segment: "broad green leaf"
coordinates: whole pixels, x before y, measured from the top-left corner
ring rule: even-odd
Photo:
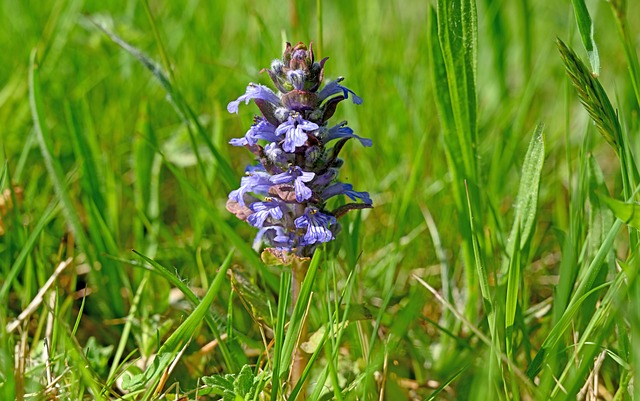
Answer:
[[[462,254],[465,271],[466,297],[466,313],[469,318],[474,314],[478,298],[476,286],[483,278],[477,276],[478,271],[474,270],[477,253],[483,250],[479,242],[475,245],[470,226],[471,214],[479,223],[483,220],[481,198],[479,193],[480,179],[478,172],[477,135],[477,99],[476,86],[477,64],[477,16],[475,0],[438,0],[436,13],[432,7],[430,15],[429,46],[432,57],[432,79],[435,90],[435,101],[442,129],[448,168],[452,178],[451,191],[457,210],[460,234],[462,235]],[[474,239],[480,242],[481,236]]]
[[[508,242],[508,244],[515,240],[517,234],[520,238],[519,249],[523,249],[532,236],[537,214],[537,206],[540,184],[540,180],[545,154],[545,149],[543,132],[544,128],[543,124],[539,124],[536,128],[532,139],[529,145],[522,169],[522,174],[518,192],[515,202],[515,212],[514,221]],[[520,235],[515,233],[520,230]]]

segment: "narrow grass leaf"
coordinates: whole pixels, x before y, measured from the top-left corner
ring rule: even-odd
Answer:
[[[504,266],[508,269],[507,292],[505,310],[505,325],[507,329],[513,326],[518,302],[518,289],[520,284],[521,268],[520,263],[522,251],[528,244],[533,234],[537,212],[537,206],[542,168],[544,160],[544,149],[543,125],[539,124],[535,131],[526,155],[522,170],[522,175],[518,193],[516,197],[514,223],[507,244],[507,250],[509,257]]]
[[[164,278],[183,293],[188,301],[196,308],[200,302],[194,293],[181,279],[157,262],[134,250],[132,251],[147,263],[153,267],[153,272],[158,274]],[[225,361],[227,368],[230,372],[235,372],[239,371],[240,367],[244,362],[242,358],[232,357],[232,354],[224,341],[221,340],[221,335],[217,325],[210,314],[206,314],[204,318],[215,337],[218,341],[218,346]],[[136,266],[144,267],[144,265],[140,265],[133,261],[114,258],[118,261]]]
[[[217,297],[223,283],[226,279],[226,273],[231,264],[233,252],[232,250],[226,257],[207,292],[198,305],[185,320],[163,344],[157,352],[158,365],[142,374],[146,378],[145,383],[147,383],[147,390],[142,400],[148,400],[152,396],[156,382],[159,380],[161,375],[177,355],[179,350],[190,340],[207,314],[211,304]]]
[[[613,0],[608,2],[612,9],[618,29],[619,38],[623,45],[628,66],[629,73],[636,98],[637,105],[640,105],[640,66],[636,50],[636,35],[629,31],[629,22],[627,16],[627,0]]]
[[[454,381],[466,370],[469,369],[467,365],[459,370],[451,376],[433,391],[428,397],[423,400],[426,401],[432,401],[436,400],[438,395],[444,390]]]
[[[630,278],[621,270],[612,282],[602,284],[610,286],[596,310],[594,311],[588,324],[581,334],[580,339],[574,349],[573,356],[558,379],[557,385],[554,391],[559,391],[559,387],[563,384],[566,377],[573,372],[574,381],[578,381],[583,382],[587,371],[590,367],[588,363],[581,363],[576,372],[573,361],[583,357],[585,361],[592,360],[592,356],[601,351],[600,345],[604,339],[609,335],[615,319],[608,318],[613,308],[623,302],[626,297],[628,287],[624,281],[632,281],[636,277]],[[585,351],[585,347],[589,344],[593,346],[591,350]]]
[[[44,117],[40,89],[40,83],[38,70],[38,66],[36,60],[36,49],[31,52],[29,76],[29,97],[32,116],[35,130],[43,160],[56,193],[60,200],[64,214],[80,245],[85,246],[87,242],[79,217],[69,194],[66,188],[63,171],[58,160],[53,155],[51,140],[52,139],[44,122]]]
[[[166,92],[169,97],[170,102],[187,127],[192,143],[194,153],[198,159],[198,165],[203,168],[197,145],[195,142],[192,131],[192,126],[195,126],[200,138],[204,141],[217,163],[221,170],[220,178],[222,178],[226,190],[231,189],[235,184],[235,175],[228,163],[217,148],[210,139],[193,111],[183,99],[181,94],[175,87],[160,65],[153,60],[138,49],[125,41],[102,24],[99,21],[92,19],[93,24],[109,37],[112,41],[133,56],[146,68],[150,71],[154,78],[156,78]]]
[[[280,279],[279,294],[277,317],[274,333],[274,356],[272,368],[273,372],[281,372],[281,366],[286,366],[286,360],[283,361],[283,355],[287,355],[282,351],[285,338],[285,324],[287,320],[287,310],[290,298],[291,279],[292,275],[289,269],[285,269],[281,275]],[[278,395],[281,389],[279,374],[272,374],[272,387],[273,399],[278,399]]]
[[[57,214],[60,210],[58,201],[56,200],[49,204],[33,228],[22,247],[19,254],[14,260],[8,274],[4,277],[4,281],[0,290],[0,304],[4,304],[8,296],[14,281],[18,276],[42,233],[45,228]]]
[[[565,331],[570,327],[572,320],[582,303],[592,294],[603,288],[604,288],[612,284],[610,283],[605,283],[588,291],[570,305],[562,316],[559,322],[552,328],[540,349],[526,371],[527,375],[532,381],[541,370],[545,360],[548,356],[548,351],[552,349],[560,340]]]
[[[583,45],[588,55],[592,71],[592,75],[597,77],[599,75],[600,63],[598,51],[594,36],[594,26],[587,7],[584,0],[572,0],[573,8]]]
[[[314,254],[301,287],[297,302],[294,307],[286,334],[282,350],[284,355],[292,355],[300,330],[305,311],[311,295],[311,291],[313,286],[320,261],[323,257],[323,250],[317,249]],[[282,377],[287,371],[289,365],[282,365],[279,372],[274,372]]]
[[[29,101],[36,135],[46,168],[57,196],[60,200],[63,212],[72,231],[73,231],[79,245],[87,254],[91,266],[95,266],[96,257],[91,247],[83,227],[77,210],[67,189],[60,161],[53,156],[52,145],[52,138],[44,122],[44,116],[40,90],[40,83],[35,48],[31,53],[29,75]],[[107,294],[120,294],[120,280],[117,269],[103,269],[101,274],[106,282]],[[124,313],[124,305],[121,297],[110,297],[109,306],[113,315],[120,316]]]

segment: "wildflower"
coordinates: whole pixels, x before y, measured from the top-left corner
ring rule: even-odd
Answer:
[[[308,138],[308,133],[318,130],[319,126],[315,123],[304,120],[298,112],[289,116],[288,120],[281,124],[276,130],[276,134],[280,136],[284,133],[285,137],[282,149],[286,152],[293,153],[296,147],[299,147],[304,145]]]
[[[301,229],[307,228],[303,238],[303,244],[306,245],[314,244],[317,242],[327,242],[334,239],[333,233],[330,230],[330,226],[336,223],[336,217],[322,213],[316,207],[310,207],[306,209],[304,214],[295,220],[295,227]]]
[[[254,248],[264,243],[280,252],[301,256],[310,256],[317,245],[333,240],[341,230],[337,219],[350,210],[373,207],[369,193],[355,191],[351,185],[338,180],[339,170],[344,162],[338,155],[349,139],[356,139],[365,147],[372,146],[372,140],[356,135],[345,121],[331,127],[328,123],[341,100],[350,99],[356,105],[362,104],[362,100],[355,92],[341,84],[345,80],[342,76],[322,87],[326,58],[316,62],[312,47],[299,42],[295,47],[288,43],[281,59],[273,61],[266,71],[277,89],[278,93],[263,85],[252,83],[248,85],[244,94],[228,104],[227,111],[237,114],[240,103],[254,101],[261,113],[243,137],[231,139],[230,145],[247,147],[257,158],[257,165],[248,167],[238,189],[230,192],[227,209],[259,230],[254,241]],[[326,209],[327,201],[338,195],[343,195],[355,202],[345,204],[332,211]]]

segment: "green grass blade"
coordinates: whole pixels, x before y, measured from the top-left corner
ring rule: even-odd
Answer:
[[[572,0],[573,9],[583,44],[587,52],[591,66],[591,71],[594,76],[599,76],[600,64],[598,50],[594,36],[594,25],[584,0]]]
[[[543,125],[538,125],[529,146],[522,169],[522,175],[518,193],[516,197],[514,223],[507,244],[507,250],[510,254],[509,259],[505,264],[508,269],[507,292],[505,310],[505,327],[508,329],[513,326],[518,302],[518,288],[520,284],[521,267],[519,262],[521,253],[530,241],[536,220],[541,173],[544,160],[544,149]],[[519,261],[513,264],[515,260]]]
[[[196,308],[200,302],[194,293],[181,279],[157,262],[134,250],[132,251],[147,263],[153,267],[153,272],[158,274],[182,292],[190,303]],[[206,314],[204,318],[215,337],[219,342],[218,344],[228,369],[231,373],[238,372],[243,361],[242,358],[234,357],[224,341],[221,340],[221,336],[216,323],[212,318],[210,314]],[[140,266],[133,261],[125,260],[116,258],[116,260],[135,266]]]
[[[581,305],[587,298],[591,294],[606,285],[591,288],[603,265],[603,261],[606,256],[610,252],[613,242],[623,223],[621,220],[617,220],[611,228],[605,239],[594,258],[586,269],[578,286],[573,293],[572,297],[567,308],[560,319],[548,334],[541,347],[534,359],[527,369],[527,375],[533,379],[541,370],[548,351],[554,347],[559,341],[561,336],[570,325],[571,320]]]
[[[171,103],[178,114],[186,125],[192,142],[193,150],[198,160],[198,164],[201,168],[204,168],[192,130],[192,126],[194,126],[199,136],[205,143],[212,154],[221,170],[220,178],[222,178],[226,191],[232,188],[236,185],[235,180],[235,174],[224,157],[210,139],[193,111],[183,99],[181,94],[161,67],[153,60],[147,56],[141,51],[125,41],[102,24],[92,19],[93,23],[115,43],[134,57],[146,68],[150,71],[153,76],[159,82],[170,98]]]
[[[321,249],[317,249],[314,254],[301,287],[297,302],[294,307],[284,341],[282,351],[284,355],[292,355],[301,327],[304,314],[310,299],[313,286],[320,261],[323,257],[323,253]],[[289,365],[281,365],[279,372],[274,372],[282,377],[289,369]]]
[[[640,106],[640,66],[637,54],[635,41],[633,33],[629,31],[629,25],[626,0],[613,0],[609,2],[612,9],[617,24],[619,37],[623,45],[627,62],[630,77],[636,98],[637,106]]]
[[[226,279],[226,273],[231,265],[233,251],[231,251],[223,262],[207,292],[198,305],[185,320],[163,344],[157,352],[156,358],[159,362],[147,370],[142,374],[141,383],[147,386],[147,391],[141,400],[148,400],[153,395],[155,384],[181,348],[191,339],[196,332],[196,330],[208,313],[209,308],[212,302],[218,297],[222,284]]]
[[[432,401],[436,400],[438,395],[445,389],[454,381],[466,370],[469,368],[467,367],[463,367],[446,380],[431,393],[428,397],[423,400],[426,401]]]
[[[40,90],[41,90],[35,48],[31,53],[29,75],[29,102],[38,144],[48,173],[57,196],[60,200],[61,207],[69,225],[73,231],[79,245],[87,254],[91,265],[95,266],[94,262],[96,258],[80,220],[78,212],[66,186],[62,168],[59,161],[53,156],[52,145],[52,138],[44,122],[44,116]],[[117,269],[105,269],[102,273],[105,277],[106,285],[108,294],[120,294],[120,280]],[[111,301],[107,304],[114,315],[120,316],[125,312],[122,297],[110,297]]]
[[[22,268],[36,245],[38,239],[47,225],[54,219],[59,210],[59,205],[57,201],[54,201],[47,207],[22,246],[20,252],[14,260],[8,274],[4,277],[4,281],[0,290],[0,304],[4,304],[8,296],[14,281],[19,275]]]
[[[467,289],[466,312],[469,317],[473,314],[477,299],[475,287],[477,282],[473,268],[475,256],[474,255],[472,234],[469,230],[471,219],[466,201],[468,190],[472,201],[471,207],[477,221],[481,221],[482,212],[478,190],[479,182],[476,147],[477,115],[476,87],[477,43],[477,19],[475,1],[465,0],[445,1],[437,1],[437,11],[431,10],[429,43],[433,62],[432,78],[435,89],[435,99],[442,128],[448,167],[452,177],[452,190],[463,240],[462,251]]]
[[[287,311],[291,294],[290,290],[291,286],[291,272],[287,268],[281,275],[280,280],[279,295],[277,317],[274,333],[274,356],[272,368],[272,372],[280,372],[286,364],[287,359],[283,360],[283,356],[288,355],[282,352],[285,336],[285,325],[287,321]],[[272,374],[272,398],[277,400],[279,394],[282,389],[280,383],[280,374]]]

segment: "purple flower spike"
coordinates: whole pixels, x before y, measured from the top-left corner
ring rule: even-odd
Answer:
[[[303,183],[311,181],[315,177],[315,173],[311,172],[304,172],[300,167],[291,165],[287,171],[273,176],[271,178],[271,182],[275,184],[282,184],[294,182],[294,188],[297,202],[302,202],[308,199],[312,196],[312,191]]]
[[[294,115],[290,115],[288,120],[280,125],[275,132],[278,136],[286,135],[282,147],[285,152],[294,153],[296,147],[304,146],[308,138],[307,134],[319,129],[318,125],[303,119],[299,114],[294,113]]]
[[[349,94],[352,94],[352,102],[357,105],[363,104],[363,100],[359,97],[351,90],[339,84],[345,79],[343,77],[339,77],[339,78],[326,84],[325,86],[318,94],[320,102],[324,101],[324,100],[333,95],[337,94],[342,93],[346,100],[349,98]]]
[[[247,220],[251,225],[255,227],[262,228],[265,221],[269,216],[276,220],[282,219],[283,215],[283,203],[279,201],[270,199],[263,202],[255,202],[249,207],[255,214],[250,215]]]
[[[370,193],[355,191],[351,184],[340,182],[338,176],[345,159],[337,157],[350,138],[356,139],[365,147],[372,147],[372,140],[357,135],[343,122],[337,125],[329,123],[340,102],[350,98],[353,103],[361,104],[363,100],[351,90],[341,85],[342,77],[323,86],[326,58],[316,61],[311,47],[301,42],[293,46],[288,42],[281,60],[274,61],[266,71],[277,89],[277,93],[264,86],[253,83],[248,85],[244,94],[228,104],[227,109],[230,113],[237,113],[241,102],[248,104],[252,99],[262,115],[254,118],[254,123],[243,137],[231,139],[230,145],[246,147],[257,159],[256,166],[247,167],[239,188],[229,194],[227,210],[259,230],[252,245],[257,252],[264,243],[268,248],[268,252],[285,266],[290,258],[311,257],[318,246],[335,239],[341,228],[337,220],[348,212],[372,207]],[[330,212],[325,209],[327,200],[338,195],[343,195],[354,201],[338,207]]]
[[[303,215],[295,220],[295,226],[299,229],[307,228],[307,230],[300,245],[309,245],[317,243],[328,242],[334,239],[334,236],[329,227],[337,222],[336,221],[335,217],[327,214],[321,213],[316,207],[308,207]]]
[[[344,122],[331,128],[323,135],[323,139],[325,143],[335,139],[348,138],[354,138],[358,140],[363,146],[368,147],[372,147],[372,140],[367,138],[363,138],[357,135],[353,134],[353,130],[350,128],[345,126],[346,122]]]
[[[241,96],[237,99],[233,101],[228,104],[227,109],[229,113],[238,113],[239,104],[243,101],[248,104],[251,99],[258,99],[266,101],[276,106],[280,106],[280,98],[269,88],[265,86],[258,84],[251,83],[247,87],[245,94]]]

